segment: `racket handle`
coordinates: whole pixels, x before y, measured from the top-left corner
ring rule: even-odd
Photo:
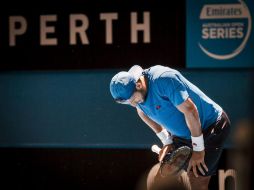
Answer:
[[[159,153],[161,149],[161,148],[158,147],[158,145],[153,145],[151,148],[152,151],[158,154],[159,154]]]

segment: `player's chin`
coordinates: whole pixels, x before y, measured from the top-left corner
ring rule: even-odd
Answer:
[[[130,104],[132,107],[137,107],[138,104],[141,104],[145,101],[141,100],[139,101],[136,103],[137,102]]]
[[[142,100],[138,102],[140,103],[138,104],[142,104],[144,101],[144,100]]]
[[[144,97],[140,98],[140,99],[138,103],[141,104],[145,102],[145,98]]]

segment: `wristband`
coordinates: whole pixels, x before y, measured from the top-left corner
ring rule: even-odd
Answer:
[[[195,137],[191,136],[192,144],[194,152],[195,151],[203,151],[205,149],[204,144],[203,134],[199,135],[201,136]]]
[[[166,129],[164,129],[160,132],[155,134],[159,137],[159,138],[163,144],[164,146],[170,144],[174,143],[173,142],[171,134],[170,136]]]

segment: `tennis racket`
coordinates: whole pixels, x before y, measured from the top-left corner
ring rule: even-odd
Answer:
[[[160,164],[160,174],[164,177],[170,175],[178,175],[181,170],[186,168],[190,159],[192,154],[192,150],[190,147],[186,146],[182,146],[170,153],[169,153],[165,156]],[[161,150],[157,145],[153,145],[151,148],[152,151],[158,154],[159,154],[160,150]]]

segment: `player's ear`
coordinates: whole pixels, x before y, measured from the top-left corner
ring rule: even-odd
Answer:
[[[142,83],[139,79],[136,83],[136,88],[137,90],[141,90],[142,88]]]

